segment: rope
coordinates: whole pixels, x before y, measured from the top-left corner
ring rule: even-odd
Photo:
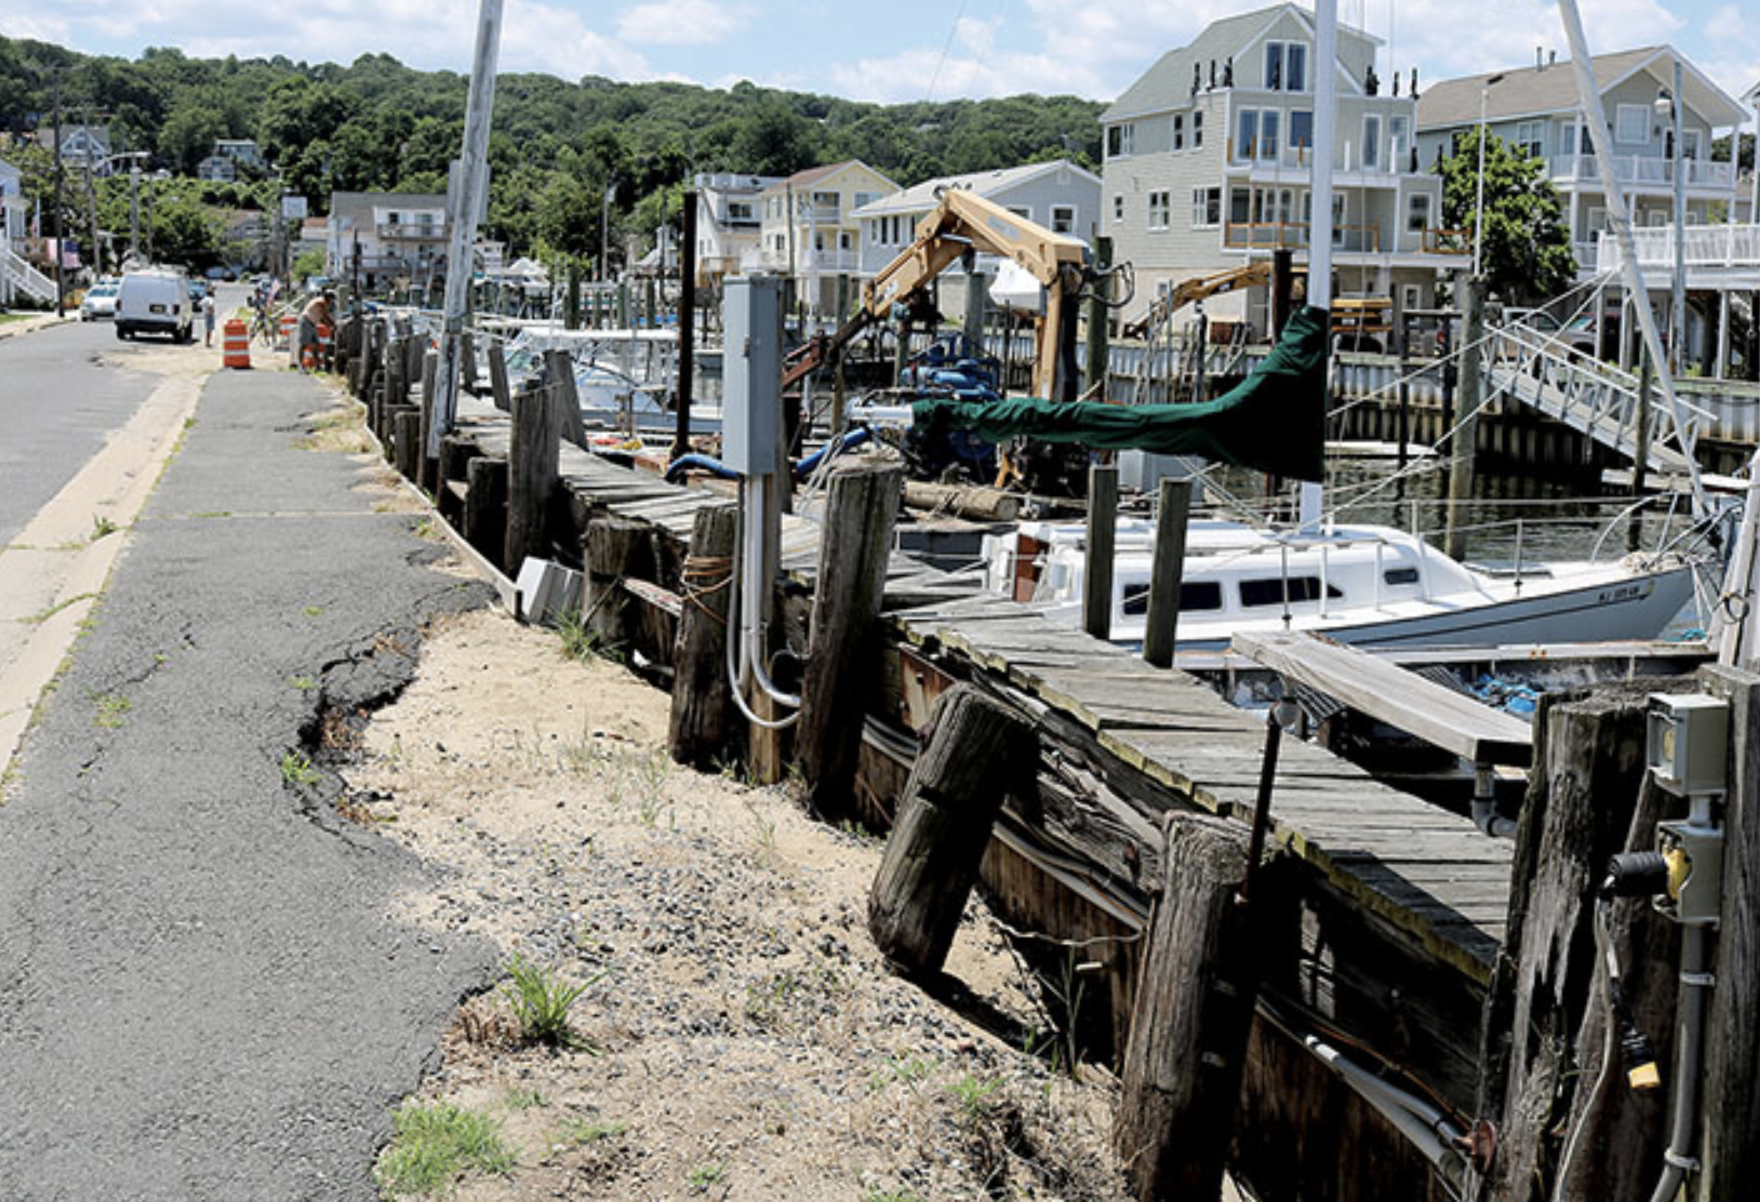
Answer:
[[[682,598],[685,603],[696,607],[705,615],[723,627],[727,627],[727,617],[715,612],[703,599],[732,585],[733,557],[706,557],[687,555],[681,571]]]

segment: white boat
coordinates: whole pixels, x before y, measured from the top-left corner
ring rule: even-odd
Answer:
[[[1693,564],[1677,556],[1632,556],[1616,562],[1558,563],[1497,572],[1463,566],[1411,534],[1379,525],[1337,525],[1312,533],[1268,531],[1237,522],[1193,520],[1188,529],[1177,631],[1180,651],[1220,650],[1240,631],[1317,630],[1343,642],[1379,647],[1468,646],[1653,638],[1662,632],[1693,596]],[[1080,523],[1024,523],[1006,535],[985,538],[985,586],[1018,600],[1042,603],[1049,617],[1080,626],[1086,531]],[[1140,648],[1146,624],[1154,526],[1145,520],[1121,520],[1116,537],[1111,630],[1113,642]]]
[[[524,325],[506,346],[506,365],[511,376],[535,375],[541,370],[544,351],[567,350],[575,367],[575,381],[584,423],[631,432],[672,430],[676,419],[672,403],[677,377],[677,332],[673,330],[571,330],[548,323]],[[720,405],[698,401],[692,405],[691,432],[704,433],[721,430]]]

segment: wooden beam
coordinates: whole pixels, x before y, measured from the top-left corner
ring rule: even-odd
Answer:
[[[1177,641],[1177,629],[1192,486],[1190,479],[1163,479],[1160,484],[1157,515],[1157,531],[1152,563],[1150,589],[1142,653],[1145,662],[1160,668],[1171,668]]]
[[[723,755],[734,730],[730,680],[726,665],[728,597],[732,585],[734,545],[738,521],[738,506],[728,503],[703,507],[694,517],[689,553],[682,570],[681,591],[687,601],[680,618],[673,654],[674,678],[670,715],[669,742],[672,758],[680,763],[707,768]]]
[[[1116,532],[1118,476],[1116,466],[1094,465],[1089,468],[1086,549],[1083,603],[1083,629],[1088,634],[1102,640],[1110,639],[1113,598],[1113,579]]]

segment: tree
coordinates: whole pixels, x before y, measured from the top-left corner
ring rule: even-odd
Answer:
[[[1485,141],[1482,268],[1490,291],[1514,302],[1534,303],[1556,295],[1568,288],[1578,269],[1557,193],[1547,178],[1543,161],[1511,147],[1489,132]],[[1445,227],[1471,231],[1477,228],[1479,130],[1475,129],[1457,137],[1453,154],[1440,159],[1437,169],[1443,180],[1442,216]]]

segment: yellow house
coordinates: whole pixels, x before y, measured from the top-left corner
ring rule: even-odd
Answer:
[[[860,161],[854,159],[798,172],[770,186],[761,195],[761,263],[766,269],[795,279],[798,295],[816,315],[833,313],[836,303],[836,280],[839,275],[856,275],[860,266],[860,227],[854,213],[865,205],[898,191],[900,185]]]

